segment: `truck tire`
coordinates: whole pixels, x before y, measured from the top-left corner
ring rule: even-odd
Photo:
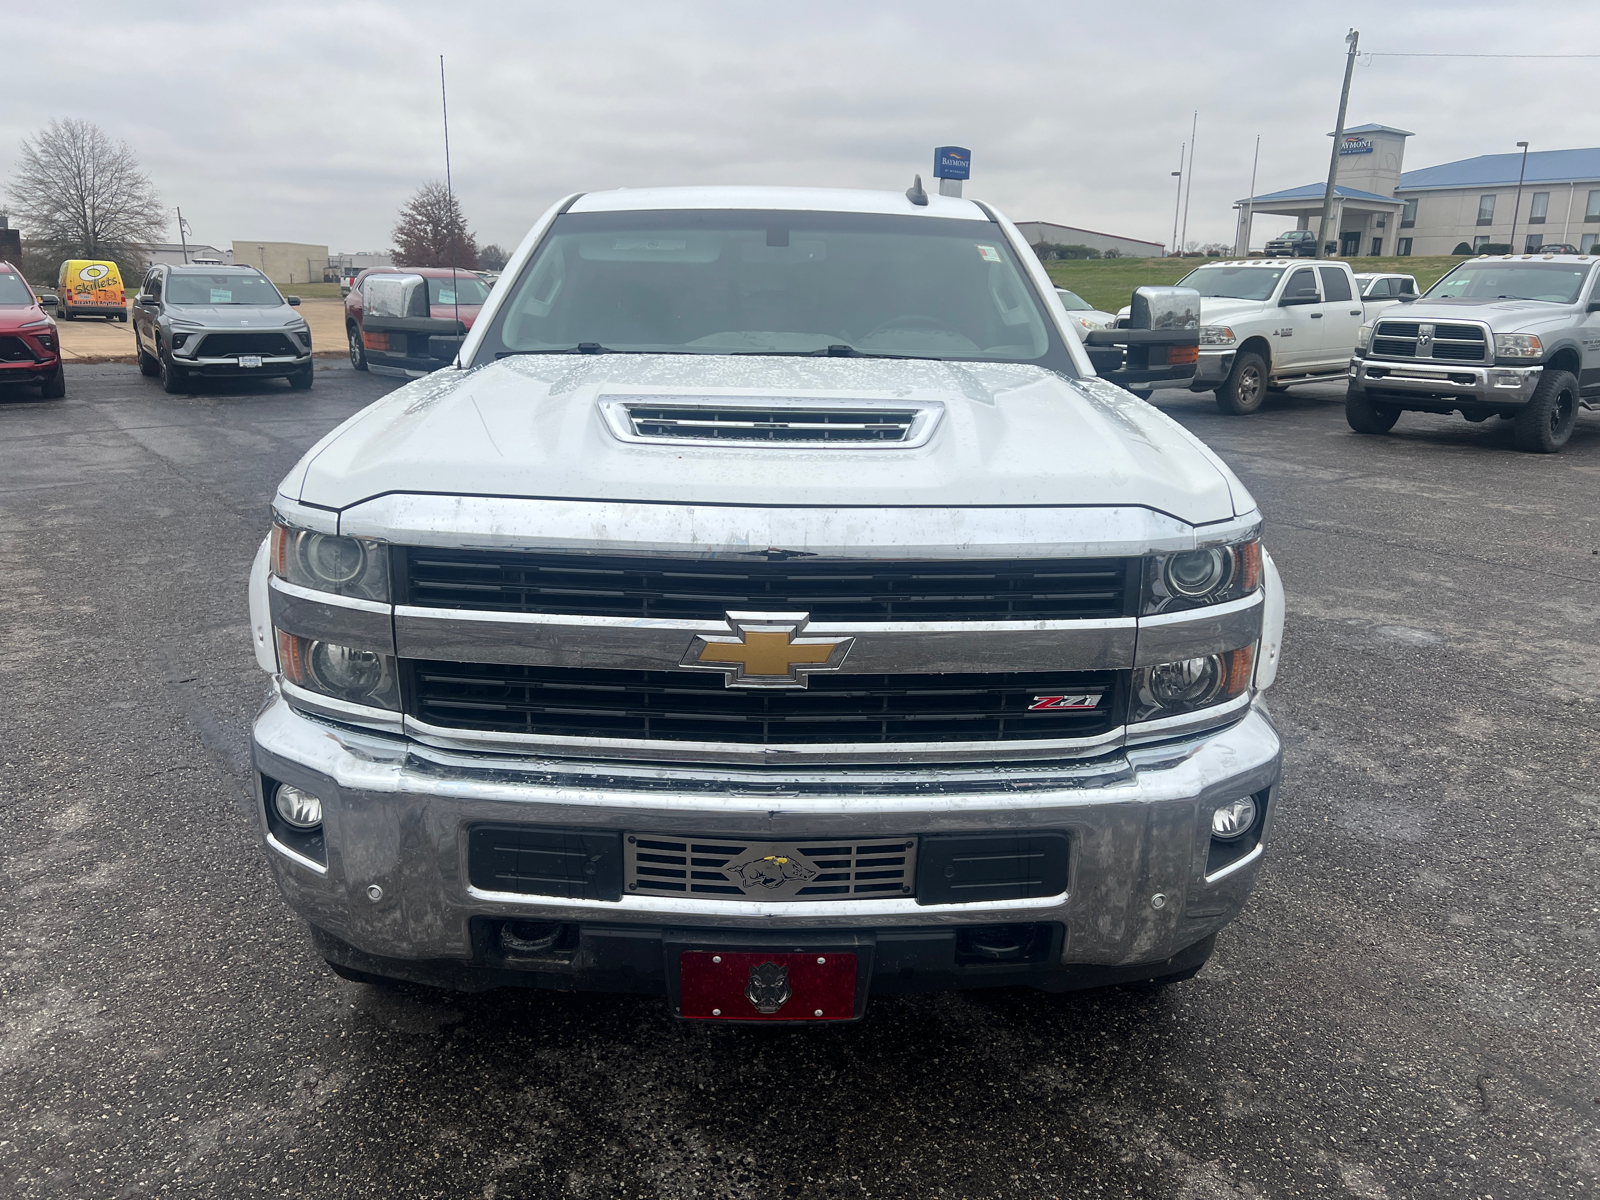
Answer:
[[[347,327],[350,360],[353,368],[359,371],[366,371],[368,368],[362,336],[359,326],[351,322]]]
[[[1396,405],[1375,401],[1351,384],[1347,389],[1345,408],[1347,423],[1352,430],[1360,434],[1377,435],[1388,433],[1397,422],[1401,409]]]
[[[1555,453],[1565,445],[1573,432],[1578,406],[1578,386],[1576,378],[1568,371],[1545,371],[1531,399],[1515,418],[1514,433],[1515,444],[1519,450],[1535,453]]]
[[[1236,355],[1228,379],[1216,392],[1216,402],[1220,411],[1230,415],[1246,415],[1259,411],[1267,395],[1268,361],[1258,352],[1248,351]]]

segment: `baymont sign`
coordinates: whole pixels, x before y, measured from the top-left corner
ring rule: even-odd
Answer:
[[[1340,149],[1340,155],[1347,155],[1371,153],[1375,150],[1370,139],[1358,136],[1346,136]]]

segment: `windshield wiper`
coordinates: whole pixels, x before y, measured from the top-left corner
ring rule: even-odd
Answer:
[[[512,356],[533,355],[611,354],[628,353],[655,353],[651,351],[629,351],[612,349],[595,342],[583,342],[571,347],[551,349],[500,351],[496,355],[497,359]]]
[[[748,350],[721,352],[737,356],[831,357],[861,358],[944,361],[934,356],[895,354],[864,352],[845,344],[833,344],[824,348],[808,351]]]

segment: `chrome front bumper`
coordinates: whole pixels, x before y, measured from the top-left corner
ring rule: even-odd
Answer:
[[[1424,397],[1477,401],[1497,405],[1522,405],[1530,399],[1542,374],[1542,366],[1506,367],[1397,360],[1384,360],[1356,357],[1350,361],[1349,375],[1361,390],[1409,393]]]
[[[254,726],[255,803],[267,855],[286,900],[308,923],[367,954],[393,960],[470,960],[472,917],[739,931],[840,931],[1022,922],[1058,922],[1066,928],[1061,963],[1119,965],[1161,961],[1213,934],[1240,912],[1253,885],[1272,823],[1282,755],[1278,735],[1259,704],[1226,728],[1169,743],[1132,748],[1087,762],[827,771],[658,766],[465,753],[326,723],[295,711],[276,690]],[[614,902],[480,891],[468,882],[467,831],[484,822],[595,830],[651,830],[772,840],[1001,831],[1063,830],[1072,844],[1068,891],[1039,899],[924,905],[912,897],[794,903],[627,895]],[[266,822],[262,777],[306,788],[324,801],[325,865],[302,856],[273,836]],[[1272,789],[1258,845],[1236,861],[1207,874],[1211,811],[1219,803]]]

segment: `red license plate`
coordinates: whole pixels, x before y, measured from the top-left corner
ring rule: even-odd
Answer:
[[[818,1021],[849,1020],[855,1017],[858,963],[856,954],[827,951],[783,953],[696,950],[683,952],[680,957],[680,1015],[686,1019],[749,1021]]]

